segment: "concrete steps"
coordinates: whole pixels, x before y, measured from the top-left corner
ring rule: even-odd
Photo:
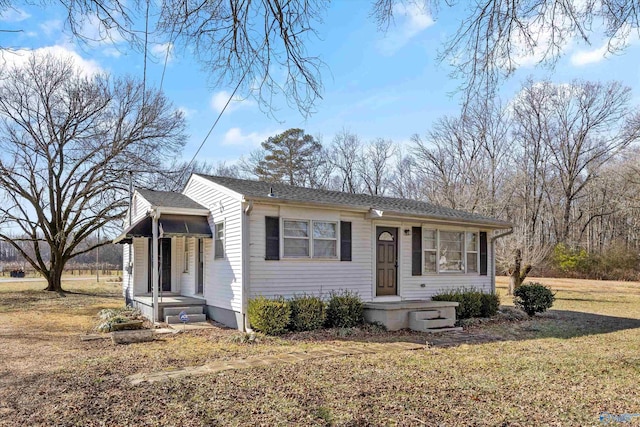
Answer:
[[[419,311],[415,311],[409,312],[409,328],[415,331],[426,332],[443,332],[446,330],[458,330],[450,328],[455,328],[455,310],[454,312],[454,316],[443,316],[443,314],[450,314],[450,311],[444,313],[439,310],[423,310]]]
[[[165,323],[170,324],[179,324],[183,323],[179,316],[181,312],[185,312],[189,319],[187,323],[204,322],[206,321],[206,314],[204,314],[204,305],[199,305],[197,306],[171,307],[165,307],[164,310]]]

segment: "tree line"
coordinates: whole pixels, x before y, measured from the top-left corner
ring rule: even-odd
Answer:
[[[563,259],[577,257],[582,251],[597,257],[623,250],[637,258],[639,246],[640,219],[637,193],[640,188],[640,172],[636,142],[640,136],[640,117],[630,89],[618,82],[590,82],[577,80],[567,84],[526,80],[514,98],[504,100],[497,98],[470,105],[458,115],[441,117],[423,133],[413,135],[408,145],[381,138],[366,140],[346,129],[336,134],[329,143],[323,143],[323,137],[307,135],[302,129],[290,129],[263,142],[260,147],[234,165],[207,166],[207,172],[330,190],[417,199],[511,221],[514,225],[514,232],[499,249],[499,261],[505,271],[513,261],[513,250],[521,249],[524,264],[559,268],[566,274],[573,271]],[[584,275],[612,277],[613,272],[586,271]]]

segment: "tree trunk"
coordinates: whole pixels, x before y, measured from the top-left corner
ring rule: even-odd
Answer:
[[[521,250],[516,248],[515,253],[515,260],[513,268],[509,269],[509,282],[508,295],[513,295],[514,291],[522,284],[533,267],[530,265],[525,265],[524,269],[521,268],[522,258]]]
[[[45,290],[47,291],[60,292],[64,292],[61,285],[62,279],[62,269],[55,268],[50,271],[48,277],[47,275],[47,280],[48,284]]]

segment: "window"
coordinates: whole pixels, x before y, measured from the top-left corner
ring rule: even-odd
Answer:
[[[283,257],[294,258],[338,258],[338,222],[322,221],[299,220],[286,219],[282,221],[283,229],[282,237],[283,247]]]
[[[310,255],[309,221],[291,220],[283,220],[283,226],[284,230],[283,235],[284,257],[309,257]]]
[[[422,228],[422,238],[413,242],[413,250],[422,251],[422,268],[414,271],[413,275],[418,275],[428,273],[479,273],[479,234],[475,231],[441,230],[429,228]],[[412,265],[418,265],[420,259],[419,255]]]
[[[337,223],[333,222],[329,222],[313,221],[313,257],[322,257],[326,258],[333,257],[337,257]]]
[[[215,224],[215,241],[214,254],[214,258],[219,259],[224,258],[224,239],[225,235],[224,226],[224,222],[220,222]]]
[[[424,253],[423,272],[435,273],[437,270],[437,231],[434,229],[423,229],[423,241],[422,246]]]
[[[467,273],[478,273],[478,242],[477,233],[473,232],[466,232],[466,269]]]
[[[465,267],[463,258],[464,248],[464,232],[440,231],[439,254],[439,272],[465,272]]]
[[[189,272],[189,252],[188,241],[186,237],[185,236],[183,243],[183,261],[184,265],[183,270],[184,274]]]

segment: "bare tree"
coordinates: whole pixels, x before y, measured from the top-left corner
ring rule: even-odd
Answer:
[[[200,161],[195,160],[191,162],[174,159],[169,165],[159,170],[151,179],[146,187],[150,189],[170,191],[182,191],[192,173],[198,173],[218,176],[239,177],[240,173],[240,168],[236,165],[219,162],[215,163],[204,160]]]
[[[612,53],[619,53],[628,46],[628,37],[640,29],[640,9],[635,1],[603,0],[480,0],[471,4],[463,3],[466,7],[458,29],[445,44],[439,56],[439,60],[449,62],[453,67],[453,75],[463,79],[461,86],[465,94],[466,106],[473,98],[480,99],[493,94],[499,82],[510,75],[521,65],[532,62],[553,67],[567,46],[576,38],[590,45],[601,33],[598,29],[603,28],[598,23],[602,23],[608,51]],[[395,6],[404,0],[374,0],[373,13],[380,27],[384,29],[393,21]],[[434,12],[443,6],[455,6],[457,2],[430,0],[405,0]]]
[[[350,193],[360,193],[362,187],[360,177],[358,173],[358,165],[361,159],[362,143],[359,137],[345,128],[334,136],[330,152],[330,160],[336,173],[336,182],[339,182],[338,190]]]
[[[359,165],[360,173],[364,182],[367,192],[372,195],[384,195],[387,186],[388,178],[387,174],[389,169],[389,163],[395,154],[395,147],[393,141],[379,138],[370,142],[365,148]]]
[[[2,71],[0,90],[0,188],[6,201],[0,205],[0,213],[7,221],[0,233],[0,238],[12,244],[31,266],[48,280],[47,290],[62,291],[61,277],[64,266],[69,260],[108,242],[104,241],[82,246],[84,240],[123,217],[128,202],[127,185],[130,170],[136,171],[135,177],[144,177],[144,172],[152,173],[168,158],[177,154],[184,144],[184,120],[161,93],[144,89],[140,83],[130,79],[113,79],[103,76],[86,77],[67,59],[33,55],[25,66]],[[17,230],[21,238],[11,239],[10,230]],[[42,247],[49,251],[50,257],[44,257]],[[23,243],[31,247],[33,252],[25,251]]]

